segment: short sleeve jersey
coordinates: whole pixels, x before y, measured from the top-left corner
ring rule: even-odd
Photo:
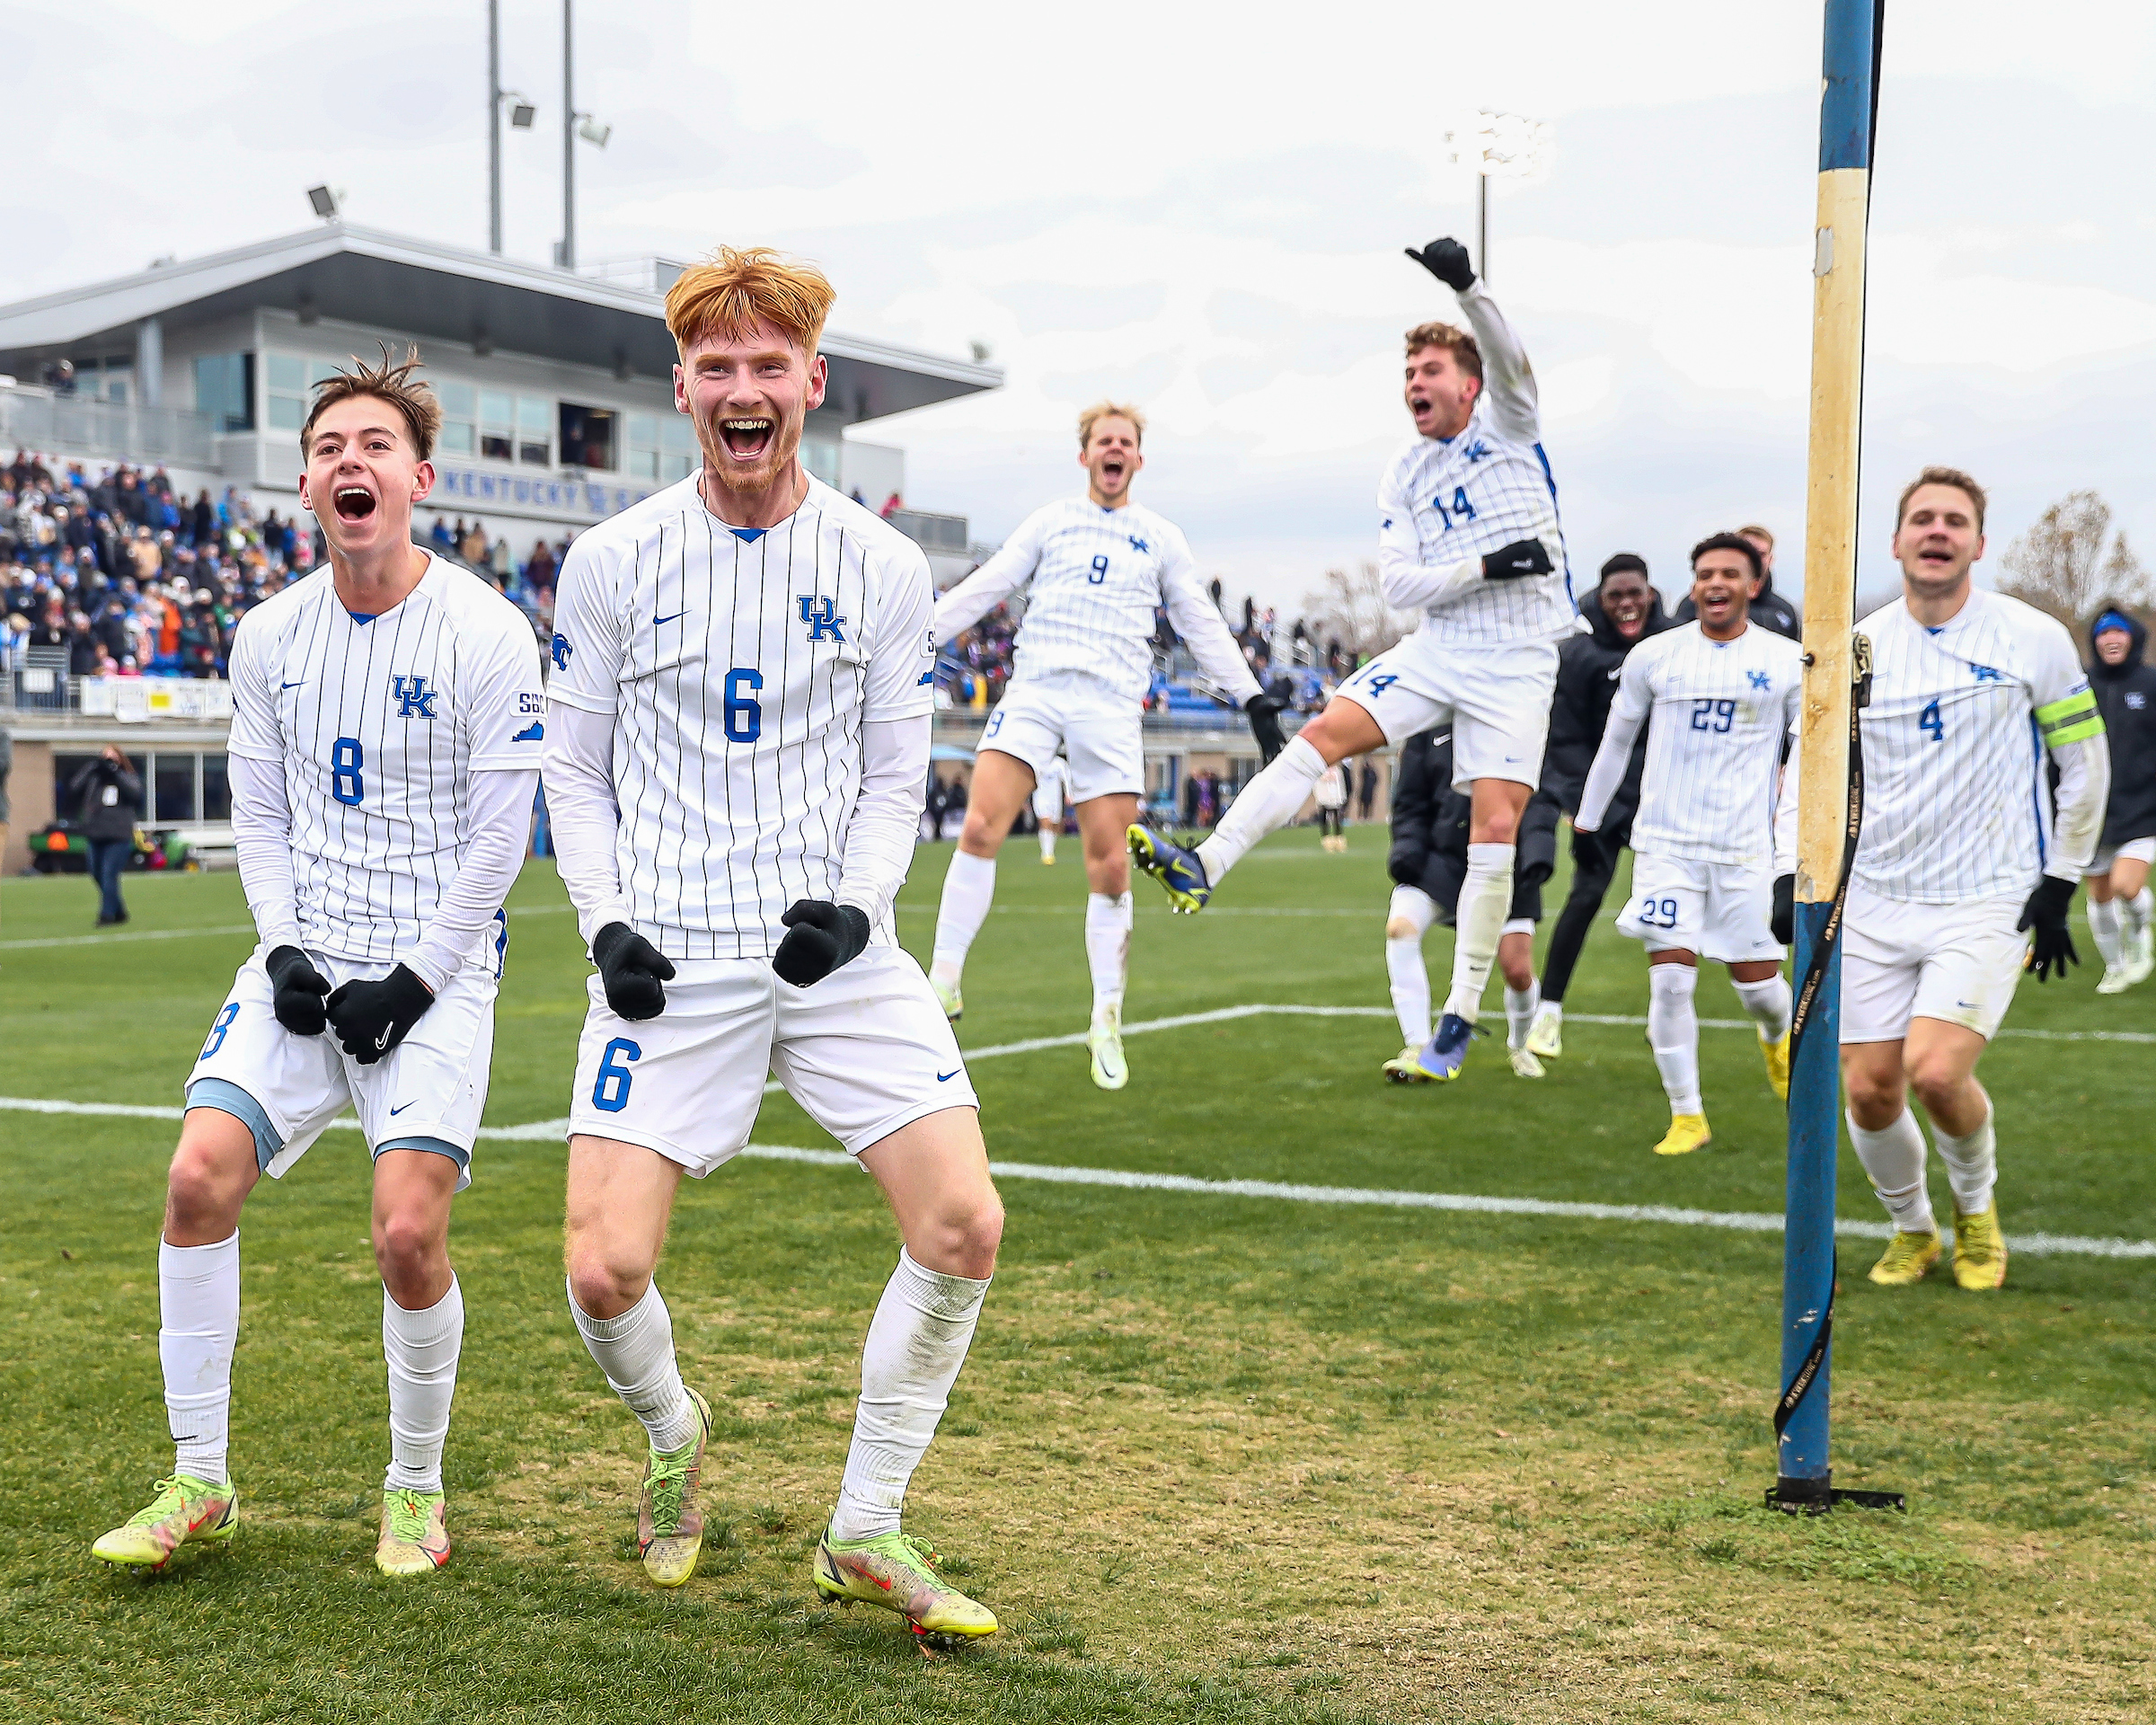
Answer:
[[[670,958],[766,958],[784,935],[781,916],[798,898],[834,899],[840,882],[845,836],[860,789],[864,722],[908,720],[927,726],[933,708],[932,592],[926,559],[914,542],[814,478],[795,513],[768,530],[731,528],[704,507],[694,474],[588,531],[572,544],[558,588],[549,699],[614,718],[618,871],[635,927]]]
[[[538,769],[543,703],[537,642],[526,615],[482,579],[432,555],[420,584],[394,608],[374,617],[355,616],[340,601],[326,566],[248,612],[239,624],[229,660],[234,713],[228,746],[233,755],[283,765],[290,809],[298,924],[307,949],[353,959],[386,960],[411,951],[453,881],[471,838],[469,774],[492,769]]]

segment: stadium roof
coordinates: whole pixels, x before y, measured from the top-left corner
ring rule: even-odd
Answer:
[[[36,362],[64,357],[101,341],[132,343],[137,325],[155,315],[174,332],[184,326],[272,307],[290,311],[305,321],[327,318],[491,349],[665,378],[676,356],[663,321],[663,297],[641,288],[332,221],[305,231],[189,261],[161,263],[132,275],[0,306],[0,367],[34,373]],[[1002,385],[1001,369],[827,332],[821,345],[832,369],[828,402],[851,420],[876,419]]]

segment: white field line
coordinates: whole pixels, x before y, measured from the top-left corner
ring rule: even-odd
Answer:
[[[0,940],[0,951],[60,948],[203,937],[218,937],[256,933],[253,923],[174,929],[145,930],[78,936]],[[573,907],[567,905],[513,907],[508,914],[514,917],[567,914]]]

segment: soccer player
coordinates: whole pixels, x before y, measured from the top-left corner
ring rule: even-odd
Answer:
[[[1575,854],[1583,870],[1608,873],[1615,854],[1601,827],[1625,778],[1638,730],[1648,722],[1648,753],[1631,836],[1635,862],[1630,897],[1616,925],[1646,945],[1649,957],[1648,1038],[1671,1108],[1671,1126],[1654,1150],[1660,1155],[1687,1154],[1711,1141],[1701,1092],[1695,998],[1700,957],[1724,962],[1763,1046],[1771,1085],[1787,1098],[1791,995],[1780,969],[1785,949],[1772,931],[1776,801],[1782,742],[1799,709],[1802,652],[1795,642],[1748,622],[1749,594],[1759,573],[1757,549],[1739,535],[1718,533],[1692,550],[1693,620],[1642,641],[1624,659],[1604,734],[1586,778],[1575,819]]]
[[[1641,640],[1671,626],[1641,557],[1620,552],[1603,563],[1598,588],[1579,603],[1588,631],[1562,642],[1542,779],[1523,824],[1531,827],[1577,811],[1589,767],[1603,738],[1624,658]],[[1537,1010],[1524,1046],[1539,1058],[1561,1057],[1563,1001],[1583,946],[1612,885],[1617,852],[1628,846],[1647,755],[1644,734],[1635,741],[1627,772],[1604,814],[1598,851],[1605,866],[1595,869],[1576,865],[1545,955]]]
[[[2067,922],[2076,883],[2090,864],[2102,823],[2109,777],[2102,718],[2070,636],[2063,625],[2010,597],[1974,588],[1969,570],[1984,553],[1984,491],[1965,472],[1933,465],[1901,493],[1892,550],[1904,572],[1904,595],[1859,624],[1874,651],[1870,698],[1860,717],[1866,803],[1843,919],[1840,1055],[1853,1146],[1897,1231],[1869,1278],[1889,1287],[1918,1282],[1942,1254],[1925,1181],[1926,1144],[1905,1099],[1912,1089],[1929,1114],[1955,1200],[1955,1279],[1966,1289],[2001,1287],[2008,1259],[1997,1208],[1994,1110],[1974,1069],[2005,1013],[2025,965],[2042,981],[2078,960]],[[1776,915],[1780,938],[1789,935],[1796,847],[1795,798],[1785,798],[1778,821]],[[2046,756],[2059,773],[2054,816]]]
[[[1436,1030],[1419,1057],[1428,1076],[1446,1082],[1460,1075],[1511,900],[1516,832],[1540,772],[1560,640],[1577,630],[1553,479],[1541,444],[1536,386],[1523,348],[1471,269],[1464,246],[1445,238],[1409,254],[1455,292],[1474,332],[1432,322],[1407,332],[1405,396],[1417,437],[1387,471],[1379,491],[1381,579],[1387,605],[1425,614],[1418,629],[1344,681],[1328,706],[1241,794],[1213,836],[1189,849],[1135,827],[1128,836],[1133,856],[1184,913],[1202,910],[1229,870],[1265,836],[1294,817],[1330,764],[1433,728],[1451,727],[1455,784],[1472,797],[1469,866],[1460,896],[1452,986]]]
[[[1348,780],[1353,764],[1333,763],[1319,776],[1312,793],[1320,818],[1321,848],[1328,853],[1344,854],[1347,848],[1344,827],[1344,813],[1348,799]]]
[[[1056,842],[1063,824],[1066,766],[1059,756],[1038,775],[1032,802],[1043,865],[1055,864]]]
[[[1197,571],[1181,530],[1130,498],[1130,488],[1143,467],[1144,416],[1135,407],[1101,401],[1078,418],[1078,462],[1088,476],[1086,494],[1047,505],[1029,517],[994,556],[938,600],[936,637],[949,641],[1021,590],[1028,602],[1015,641],[1013,675],[982,735],[965,825],[944,880],[929,979],[950,1019],[961,1017],[963,963],[993,902],[997,854],[1021,805],[1061,750],[1067,761],[1067,794],[1076,811],[1090,891],[1083,930],[1093,988],[1088,1045],[1091,1078],[1101,1089],[1118,1090],[1128,1082],[1120,1025],[1133,919],[1127,843],[1144,790],[1142,707],[1151,682],[1156,610],[1163,606],[1206,680],[1247,712],[1267,761],[1281,750],[1280,698],[1264,694]]]
[[[468,1183],[470,1156],[487,1094],[496,996],[508,941],[502,904],[526,854],[542,743],[540,659],[527,622],[489,584],[411,543],[411,509],[430,491],[440,411],[429,387],[385,353],[380,368],[357,364],[321,383],[302,429],[301,505],[314,513],[329,547],[328,564],[246,614],[229,657],[234,715],[227,750],[239,871],[261,940],[214,1021],[189,1078],[159,1255],[160,1347],[175,1464],[147,1508],[93,1545],[106,1562],[161,1570],[181,1544],[227,1543],[236,1531],[238,1496],[227,1467],[229,1402],[240,1304],[238,1216],[261,1173],[282,1177],[348,1107],[356,1112],[373,1160],[373,1243],[382,1285],[391,1446],[376,1562],[388,1575],[429,1574],[449,1556],[441,1467],[464,1327],[463,1297],[446,1250],[452,1195]]]
[[[1774,588],[1772,571],[1775,541],[1772,533],[1763,526],[1750,525],[1736,529],[1736,535],[1747,541],[1756,552],[1760,563],[1760,574],[1750,598],[1750,622],[1794,641],[1801,641],[1802,624],[1798,609]],[[1677,624],[1692,621],[1696,614],[1689,594],[1679,601],[1673,618]]]
[[[1392,840],[1387,868],[1395,883],[1387,916],[1385,950],[1392,998],[1403,1040],[1402,1053],[1382,1065],[1386,1080],[1399,1084],[1430,1082],[1418,1060],[1430,1032],[1431,989],[1422,951],[1422,939],[1436,923],[1456,927],[1457,900],[1467,870],[1472,801],[1452,789],[1451,739],[1440,730],[1409,738],[1401,746],[1391,809]],[[1512,902],[1499,940],[1496,964],[1505,978],[1508,1059],[1516,1076],[1540,1079],[1545,1071],[1526,1043],[1542,997],[1533,968],[1533,937],[1542,914],[1541,886],[1554,869],[1557,808],[1538,799],[1531,804],[1520,828]]]
[[[828,371],[817,345],[834,293],[820,271],[767,250],[723,250],[679,276],[666,311],[679,352],[675,402],[692,420],[702,456],[697,471],[578,538],[559,586],[544,772],[562,875],[596,967],[570,1101],[565,1247],[570,1314],[593,1358],[649,1435],[637,1538],[649,1580],[677,1588],[694,1574],[704,1528],[699,1482],[712,1424],[706,1398],[683,1383],[667,1308],[652,1278],[683,1175],[707,1176],[747,1142],[768,1071],[878,1181],[895,1213],[903,1249],[867,1334],[853,1436],[833,1515],[813,1557],[812,1584],[826,1600],[863,1599],[898,1612],[918,1633],[989,1634],[995,1616],[940,1578],[929,1546],[899,1528],[904,1491],[933,1434],[974,1334],[1003,1227],[963,1060],[924,977],[893,936],[892,904],[911,860],[928,770],[934,648],[929,568],[910,539],[805,472],[797,456],[806,415],[823,401]]]
[[[2107,603],[2091,627],[2092,685],[2108,741],[2110,787],[2101,838],[2087,871],[2090,925],[2107,968],[2096,992],[2119,994],[2156,972],[2152,928],[2152,898],[2147,883],[2152,864],[2156,862],[2156,670],[2143,662],[2147,633],[2140,623],[2116,605]]]

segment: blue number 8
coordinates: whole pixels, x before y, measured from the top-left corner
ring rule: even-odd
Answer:
[[[1110,562],[1105,553],[1093,557],[1091,567],[1091,571],[1088,578],[1089,584],[1104,584]]]
[[[361,769],[364,764],[364,752],[359,740],[348,737],[335,739],[332,748],[332,794],[335,801],[346,806],[357,806],[363,801],[364,788]]]
[[[761,703],[742,690],[760,691],[764,684],[759,672],[750,668],[729,669],[725,678],[722,712],[724,734],[730,742],[754,743],[761,735]]]
[[[211,1033],[198,1060],[208,1058],[221,1048],[231,1025],[240,1011],[239,1002],[231,1002],[225,1005],[214,1022]]]
[[[592,1096],[593,1106],[604,1111],[619,1112],[624,1109],[629,1098],[632,1076],[627,1067],[617,1063],[617,1056],[633,1063],[641,1058],[641,1047],[635,1041],[617,1037],[611,1040],[605,1049]]]

